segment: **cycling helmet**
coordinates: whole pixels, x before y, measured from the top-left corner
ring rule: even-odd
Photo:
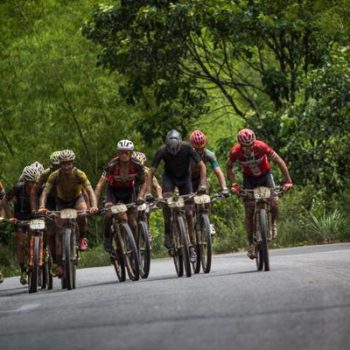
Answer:
[[[181,147],[182,142],[182,138],[180,133],[177,130],[173,129],[167,133],[166,140],[166,147],[169,152],[170,153],[174,155],[178,153]]]
[[[196,130],[191,133],[190,140],[191,145],[195,148],[204,148],[207,142],[207,139],[205,135],[202,131],[198,130]]]
[[[75,153],[71,150],[68,149],[60,151],[60,155],[59,158],[60,162],[67,162],[74,161],[75,159]]]
[[[21,177],[20,176],[21,181],[28,182],[35,182],[39,176],[42,172],[41,168],[37,166],[29,165],[30,166],[26,166],[23,170]],[[38,164],[40,164],[39,162]]]
[[[253,145],[256,139],[255,133],[250,129],[245,129],[247,128],[240,130],[237,135],[237,139],[238,141],[241,146],[249,146]]]
[[[59,165],[60,163],[60,155],[61,151],[57,151],[53,152],[50,156],[50,160],[53,166],[54,165]]]
[[[117,145],[117,151],[123,151],[121,150],[128,151],[133,151],[134,147],[134,145],[132,141],[128,140],[120,140]]]
[[[145,163],[147,159],[145,154],[141,152],[136,152],[135,150],[132,154],[132,158],[136,159],[138,161],[142,164],[144,164]]]
[[[36,161],[35,163],[34,161],[34,163],[29,166],[32,167],[40,174],[44,171],[44,166],[40,163]]]

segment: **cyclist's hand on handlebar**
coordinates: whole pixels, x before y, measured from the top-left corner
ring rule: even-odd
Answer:
[[[46,215],[48,213],[48,209],[44,207],[40,207],[42,208],[39,208],[38,213],[42,215]]]
[[[227,188],[223,188],[221,192],[222,196],[226,198],[230,196],[230,194]]]
[[[289,182],[285,182],[287,183],[284,183],[282,187],[284,191],[288,191],[289,190],[293,187],[293,183]]]
[[[236,184],[233,184],[231,188],[231,190],[234,194],[238,194],[240,190],[241,190],[240,185]]]
[[[153,195],[149,193],[149,195],[148,193],[145,197],[146,202],[154,202],[155,200],[155,199]]]
[[[10,219],[9,217],[9,223],[14,224],[16,224],[17,220],[15,217],[11,217]]]
[[[206,194],[207,187],[205,186],[207,185],[200,185],[200,186],[197,192],[198,195],[205,194]]]
[[[145,201],[143,199],[139,198],[136,200],[136,205],[141,205],[145,203]]]
[[[95,214],[98,213],[99,209],[98,208],[93,206],[94,207],[89,208],[89,210],[88,210],[91,214]]]

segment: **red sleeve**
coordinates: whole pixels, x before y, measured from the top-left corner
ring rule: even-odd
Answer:
[[[239,159],[241,151],[240,153],[240,146],[238,145],[236,145],[232,147],[229,154],[229,160],[233,163],[237,160]]]
[[[263,152],[265,154],[270,158],[272,158],[276,156],[276,152],[267,144],[261,141],[256,140],[256,146],[258,146]]]

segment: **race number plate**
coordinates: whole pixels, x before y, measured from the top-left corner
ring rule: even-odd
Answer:
[[[45,228],[45,221],[40,219],[33,219],[35,220],[31,220],[29,224],[30,230],[44,230]]]
[[[205,195],[195,196],[194,199],[195,204],[205,204],[210,203],[211,199],[210,201],[210,197],[211,196],[203,194]]]
[[[76,219],[78,215],[77,216],[77,211],[74,209],[64,209],[60,211],[60,215],[61,219]]]
[[[111,212],[114,214],[122,213],[127,212],[127,206],[124,204],[117,204],[119,205],[115,205],[111,206]]]
[[[167,199],[167,203],[170,208],[181,208],[185,206],[184,198],[180,197],[176,200],[175,201],[173,197],[171,197]]]
[[[254,189],[254,198],[257,199],[266,199],[271,197],[271,192],[270,188],[266,187],[258,187]]]

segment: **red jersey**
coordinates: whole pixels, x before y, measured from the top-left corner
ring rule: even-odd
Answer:
[[[118,156],[108,163],[105,171],[106,171],[105,175],[108,182],[111,187],[118,188],[135,188],[135,183],[139,184],[145,182],[145,172],[144,167],[140,163],[133,159],[129,161],[128,173],[123,177],[120,173],[120,161]]]
[[[270,165],[267,158],[272,159],[277,155],[275,151],[268,145],[262,141],[256,140],[254,144],[253,148],[251,152],[248,156],[243,154],[242,148],[240,144],[234,145],[231,149],[229,155],[229,160],[233,163],[238,160],[241,165],[243,173],[248,176],[253,176],[257,177],[266,174],[270,169]]]

